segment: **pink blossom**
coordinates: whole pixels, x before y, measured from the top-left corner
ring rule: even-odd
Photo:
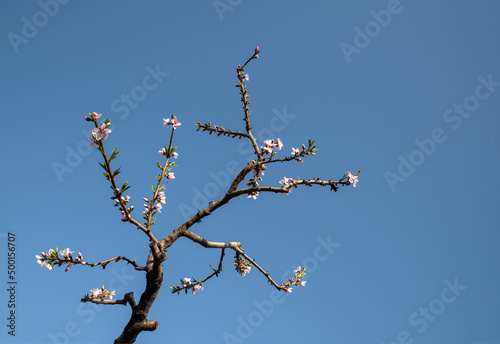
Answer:
[[[116,199],[115,198],[116,205],[118,205],[122,203],[125,205],[129,202],[130,198],[131,197],[127,195],[125,198],[122,196],[120,196],[120,200]],[[121,203],[120,201],[121,199]]]
[[[99,128],[94,128],[92,131],[92,133],[94,133],[96,137],[97,142],[98,141],[102,139],[107,139],[108,134],[111,133],[111,129],[107,129],[105,122],[104,124],[103,122]]]
[[[157,203],[154,207],[153,209],[155,209],[159,212],[161,213],[162,205],[159,203]]]
[[[298,268],[293,271],[293,272],[295,275],[301,273],[302,270],[300,265]]]
[[[290,287],[285,290],[286,294],[286,295],[290,295],[292,292],[292,288]]]
[[[101,289],[91,289],[91,291],[92,297],[97,298],[99,298],[101,295]]]
[[[184,278],[184,280],[185,284],[189,286],[192,285],[191,278]]]
[[[163,148],[157,152],[162,156],[166,156],[167,154],[166,155],[166,150],[167,149]]]
[[[203,291],[203,287],[202,284],[199,284],[195,285],[192,289],[192,294],[194,295],[200,291]]]
[[[262,169],[257,170],[257,168],[256,170],[255,168],[251,171],[256,178],[257,176],[259,180],[263,180],[259,177],[264,175],[264,170]]]
[[[75,262],[81,262],[82,265],[88,264],[87,263],[83,261],[83,257],[81,253],[79,252],[78,251],[78,255],[76,259],[75,258]]]
[[[257,54],[261,51],[260,50],[259,46],[256,46],[255,50],[255,54]]]
[[[70,251],[70,250],[71,249],[68,248],[64,249],[60,251],[59,252],[61,256],[61,257],[66,258],[72,258],[71,253],[75,252],[74,251]]]
[[[251,271],[251,264],[239,256],[236,260],[234,264],[236,268],[235,268],[238,273],[243,277],[248,273]]]
[[[109,299],[113,299],[113,295],[114,297],[116,295],[115,291],[111,291],[109,294]]]
[[[92,111],[91,116],[93,119],[97,119],[101,117],[103,115],[95,112],[93,112]]]
[[[242,77],[247,81],[249,80],[249,76],[250,75],[246,74]]]
[[[291,155],[296,155],[300,153],[300,150],[296,148],[292,148],[292,151]]]
[[[158,197],[158,201],[164,204],[166,203],[166,199],[165,192],[161,191],[160,191],[157,196]]]
[[[300,285],[299,283],[300,288],[304,287],[307,281],[300,281]]]
[[[255,200],[258,198],[256,197],[260,194],[258,192],[254,193],[248,194],[247,198],[251,198]]]
[[[163,119],[164,122],[163,125],[164,126],[172,125],[173,127],[173,129],[177,129],[178,126],[181,126],[181,123],[177,120],[176,116],[174,116],[170,119]]]
[[[91,141],[89,145],[90,147],[97,146],[98,142],[92,135],[91,137],[87,138]]]
[[[283,144],[281,140],[280,139],[280,138],[277,139],[276,148],[279,150],[281,150],[283,146]]]
[[[166,176],[167,180],[166,182],[168,183],[169,181],[175,179],[174,173],[173,172],[169,172]]]
[[[290,178],[284,177],[283,179],[278,182],[283,186],[285,186],[289,184],[289,182],[293,180],[294,179]]]
[[[173,152],[171,155],[172,157],[176,159],[178,157],[178,153],[177,152]]]
[[[358,182],[358,178],[357,176],[353,175],[349,172],[348,171],[349,182],[355,187]]]

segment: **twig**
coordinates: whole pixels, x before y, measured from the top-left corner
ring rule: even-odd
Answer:
[[[233,249],[235,250],[235,251],[247,259],[253,265],[263,274],[264,274],[270,283],[279,290],[286,290],[287,288],[277,284],[270,276],[269,272],[266,271],[256,263],[254,259],[250,258],[244,251],[242,248],[238,247]]]
[[[117,262],[121,260],[127,261],[129,265],[130,264],[134,266],[135,270],[141,271],[145,271],[145,267],[140,266],[134,261],[122,256],[117,256],[117,257],[106,260],[101,262],[95,263],[88,263],[84,264],[92,267],[97,266],[102,266],[104,270],[108,264],[113,261]]]

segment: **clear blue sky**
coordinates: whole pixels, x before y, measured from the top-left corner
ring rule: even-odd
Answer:
[[[182,238],[167,253],[163,288],[148,317],[161,323],[154,333],[141,333],[139,342],[271,343],[285,340],[289,343],[487,343],[500,343],[499,245],[499,148],[500,71],[499,58],[500,4],[496,1],[237,1],[219,0],[219,14],[211,1],[86,2],[44,0],[27,2],[2,1],[0,13],[1,104],[2,112],[2,223],[1,230],[1,343],[112,343],[129,319],[130,307],[81,304],[80,297],[103,284],[117,291],[117,298],[132,290],[138,298],[144,288],[145,278],[121,262],[102,268],[40,269],[33,256],[56,246],[82,252],[86,261],[95,262],[121,254],[144,264],[148,249],[146,236],[121,221],[100,168],[98,152],[87,150],[89,124],[82,118],[93,110],[101,113],[114,124],[106,146],[123,150],[114,164],[123,168],[118,181],[131,183],[131,203],[140,208],[155,181],[157,150],[168,143],[168,133],[161,120],[174,112],[182,123],[173,140],[179,154],[176,178],[167,188],[167,202],[154,230],[161,238],[185,220],[184,210],[223,196],[228,163],[242,166],[250,156],[240,141],[195,132],[195,121],[211,122],[236,130],[244,130],[235,72],[259,44],[262,57],[247,67],[254,132],[262,139],[281,138],[285,145],[282,154],[315,138],[319,153],[301,165],[290,162],[267,169],[263,184],[276,186],[282,177],[335,179],[364,167],[357,188],[347,187],[334,194],[324,187],[298,188],[290,196],[263,194],[256,201],[240,197],[191,229],[211,241],[241,241],[246,251],[279,281],[297,265],[308,265],[307,286],[276,298],[273,289],[255,269],[243,279],[233,270],[233,253],[228,251],[221,276],[207,283],[199,295],[171,295],[168,287],[183,277],[204,278],[218,262],[219,250],[207,250]],[[17,254],[16,337],[7,335],[7,232],[15,233]],[[319,243],[329,241],[328,251]]]

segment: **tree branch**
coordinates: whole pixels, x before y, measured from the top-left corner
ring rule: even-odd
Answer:
[[[203,131],[208,131],[210,136],[213,133],[217,133],[217,136],[227,136],[233,138],[237,137],[241,140],[241,137],[249,138],[248,134],[244,133],[242,133],[239,131],[235,132],[224,128],[225,127],[215,125],[215,127],[212,127],[211,122],[203,124],[202,124],[198,121],[195,125],[198,127],[196,131],[202,130]]]
[[[286,290],[287,288],[277,284],[270,276],[269,272],[266,271],[256,263],[254,259],[250,258],[244,251],[241,247],[237,247],[233,249],[239,254],[242,255],[246,259],[251,262],[251,264],[255,266],[268,280],[271,284],[279,290]]]
[[[95,263],[90,263],[86,262],[85,266],[86,265],[93,267],[96,266],[102,266],[104,270],[108,264],[113,261],[117,262],[121,260],[125,260],[129,264],[133,265],[135,269],[136,270],[140,271],[144,271],[145,267],[140,266],[134,261],[122,256],[117,256],[117,257],[106,260],[101,262]]]

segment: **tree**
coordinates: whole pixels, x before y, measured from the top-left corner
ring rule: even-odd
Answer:
[[[304,286],[305,267],[298,267],[294,272],[294,277],[279,284],[253,259],[246,254],[240,242],[220,242],[210,241],[192,232],[190,228],[215,211],[237,197],[245,195],[254,200],[263,192],[287,194],[300,185],[310,186],[314,185],[327,186],[335,192],[341,186],[356,185],[358,181],[357,176],[362,169],[355,174],[345,173],[339,180],[305,179],[294,179],[285,177],[280,181],[281,187],[259,185],[268,165],[295,161],[302,163],[305,157],[315,155],[316,149],[313,140],[309,140],[307,146],[302,144],[301,148],[292,148],[290,155],[282,158],[275,157],[284,145],[279,138],[266,140],[260,148],[253,134],[250,121],[249,98],[245,83],[249,78],[244,69],[250,61],[259,58],[260,49],[256,47],[253,55],[241,66],[237,66],[238,87],[240,91],[244,112],[245,132],[235,131],[209,123],[196,123],[197,130],[231,138],[248,139],[251,143],[256,156],[238,174],[223,197],[210,203],[163,238],[158,239],[151,229],[165,202],[165,184],[176,178],[173,169],[176,165],[172,160],[178,158],[177,147],[172,146],[174,132],[182,125],[175,115],[163,120],[166,127],[172,127],[169,145],[160,149],[159,154],[166,159],[163,164],[156,162],[160,171],[157,177],[157,184],[152,186],[153,195],[150,199],[146,198],[142,214],[143,224],[131,216],[136,207],[127,205],[131,198],[124,192],[131,187],[126,181],[120,188],[117,182],[117,176],[121,173],[120,168],[113,170],[110,163],[118,156],[119,151],[114,149],[108,156],[104,143],[110,133],[110,119],[99,123],[100,114],[94,112],[84,118],[96,127],[91,131],[90,144],[102,153],[103,162],[99,162],[110,185],[113,193],[114,206],[120,210],[122,217],[121,221],[130,223],[149,237],[150,248],[145,267],[138,265],[135,260],[120,256],[95,263],[85,262],[80,251],[75,258],[69,248],[61,250],[55,248],[36,256],[38,264],[50,270],[55,266],[67,265],[66,272],[74,265],[106,267],[110,262],[124,260],[138,271],[146,273],[146,287],[137,303],[132,292],[126,293],[122,299],[113,299],[116,293],[103,287],[94,289],[80,301],[106,305],[131,305],[131,316],[129,321],[115,343],[134,343],[141,331],[154,331],[158,326],[158,322],[146,318],[162,286],[163,280],[163,263],[166,259],[166,250],[181,237],[185,237],[206,248],[220,249],[221,253],[218,268],[211,274],[202,280],[191,278],[182,279],[180,285],[170,286],[172,293],[189,292],[195,294],[203,290],[203,283],[221,272],[226,249],[235,251],[235,270],[243,276],[249,272],[252,266],[259,270],[276,289],[283,291],[288,295],[292,292],[292,286]],[[239,186],[250,175],[245,188]]]

